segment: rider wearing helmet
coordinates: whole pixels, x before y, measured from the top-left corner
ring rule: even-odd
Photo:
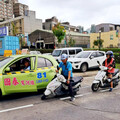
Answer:
[[[69,87],[69,92],[71,97],[70,101],[74,101],[75,99],[72,87],[71,81],[73,76],[72,71],[72,64],[71,63],[66,60],[68,60],[68,56],[66,54],[62,54],[61,57],[61,61],[62,61],[59,65],[59,69],[55,71],[58,72],[61,67],[62,69],[62,75],[67,79],[68,89]]]
[[[103,66],[108,67],[107,73],[108,79],[109,81],[110,79],[109,83],[110,81],[111,86],[109,91],[111,92],[113,88],[113,82],[111,81],[113,74],[115,70],[114,67],[115,69],[115,61],[113,57],[113,52],[111,51],[107,51],[106,53],[106,57],[107,57],[105,61],[103,62]]]

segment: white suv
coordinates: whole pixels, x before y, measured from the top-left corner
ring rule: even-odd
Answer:
[[[61,55],[63,54],[67,54],[69,58],[74,57],[75,57],[75,55],[84,50],[80,47],[72,47],[70,48],[65,48],[55,49],[52,54],[52,55],[56,60],[58,63],[61,62]]]
[[[106,59],[106,55],[104,51],[83,51],[79,53],[73,58],[69,58],[68,61],[72,63],[73,70],[74,69],[78,69],[82,71],[83,72],[87,71],[87,69],[91,68],[95,68],[99,66],[97,62],[98,61],[102,64],[105,59]]]

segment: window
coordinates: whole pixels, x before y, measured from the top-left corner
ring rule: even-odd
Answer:
[[[113,48],[113,44],[109,44],[111,45],[108,47]]]
[[[54,65],[50,62],[52,61],[48,61],[50,60],[44,58],[38,57],[37,69],[38,68],[45,67],[49,67]]]
[[[52,62],[47,59],[45,59],[46,61],[47,66],[46,64],[47,67],[53,66],[53,64],[51,63]]]
[[[69,55],[75,55],[75,50],[69,50]]]
[[[103,55],[105,54],[101,52],[97,52],[97,57],[105,56]]]
[[[110,35],[110,40],[113,40],[113,35]]]
[[[37,68],[46,67],[45,59],[43,58],[38,57],[38,59]]]
[[[111,30],[109,31],[113,31],[113,27],[108,28]]]
[[[29,70],[30,69],[31,70],[35,68],[35,63],[34,63],[35,62],[35,57],[28,57],[28,58],[23,58],[19,60],[8,67],[10,67],[10,72],[13,72],[13,71]],[[26,66],[25,61],[29,63]],[[33,60],[31,59],[34,58]],[[33,63],[31,61],[33,61]],[[28,69],[29,66],[29,69]],[[33,63],[34,63],[34,64]]]
[[[104,27],[100,27],[102,28],[98,30],[100,31],[101,29],[101,32],[104,32]]]
[[[81,49],[76,49],[76,54],[82,51]]]
[[[64,50],[63,49],[62,54],[68,54],[67,51],[68,50]]]
[[[91,56],[97,57],[97,55],[95,51],[94,54],[93,52]]]

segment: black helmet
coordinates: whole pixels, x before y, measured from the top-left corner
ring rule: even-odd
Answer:
[[[106,55],[110,55],[110,57],[113,57],[113,52],[112,51],[108,51],[107,50]]]

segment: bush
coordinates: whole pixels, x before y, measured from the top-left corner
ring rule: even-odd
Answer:
[[[53,51],[53,49],[30,49],[30,51],[39,51],[43,54],[44,53],[52,53]]]
[[[120,63],[120,53],[114,53],[115,62],[118,63]]]
[[[108,52],[106,51],[111,51],[115,52],[120,53],[120,48],[102,48],[99,50],[103,51]],[[98,50],[100,49],[94,48],[83,48],[85,51],[90,50]]]

